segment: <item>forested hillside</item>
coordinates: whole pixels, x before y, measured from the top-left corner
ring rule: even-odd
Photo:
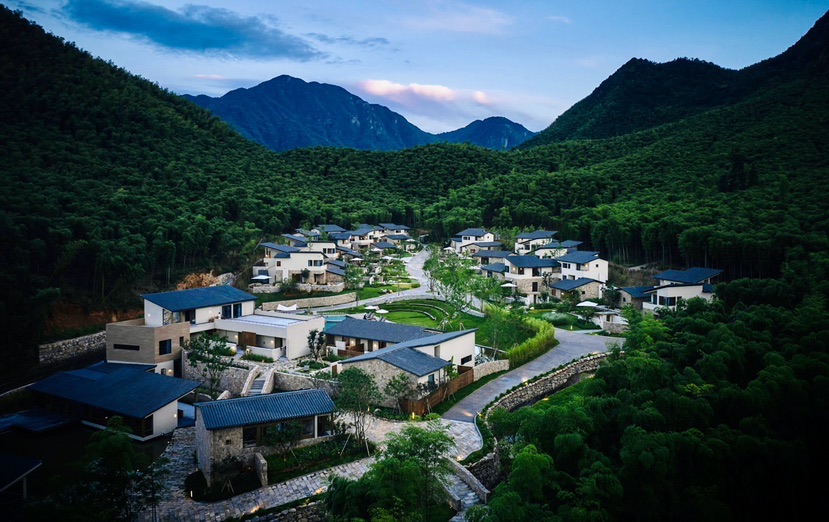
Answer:
[[[16,355],[28,354],[42,332],[41,322],[57,302],[79,303],[90,309],[136,305],[138,291],[163,290],[185,272],[204,267],[241,272],[256,242],[305,224],[389,221],[429,230],[436,240],[470,226],[547,226],[561,231],[561,237],[582,240],[608,258],[621,262],[707,265],[725,269],[725,277],[778,276],[787,254],[827,250],[826,187],[829,180],[829,67],[820,66],[826,55],[825,19],[791,51],[771,61],[782,73],[738,102],[704,110],[671,123],[614,138],[561,142],[505,154],[467,145],[432,145],[388,153],[316,148],[275,154],[246,140],[209,113],[151,83],[94,58],[4,9],[0,10],[0,192],[0,310],[11,329],[2,342]]]

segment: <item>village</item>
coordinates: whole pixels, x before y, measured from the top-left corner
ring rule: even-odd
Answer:
[[[459,231],[446,246],[428,248],[403,225],[383,223],[347,229],[329,223],[260,244],[262,256],[252,265],[248,292],[227,284],[143,295],[143,317],[106,324],[104,361],[81,369],[57,373],[27,387],[44,413],[105,430],[113,417],[119,416],[133,440],[144,442],[173,434],[164,455],[172,472],[158,503],[144,519],[183,520],[224,509],[221,519],[312,497],[326,488],[326,478],[334,472],[358,478],[372,461],[370,456],[314,475],[313,487],[269,482],[267,457],[335,439],[345,433],[381,446],[387,434],[399,432],[406,421],[429,419],[444,423],[455,442],[454,475],[445,485],[451,505],[461,515],[471,506],[485,502],[494,485],[492,470],[463,461],[486,445],[476,418],[497,397],[517,393],[507,376],[521,372],[524,385],[532,378],[562,386],[560,372],[587,373],[620,339],[626,328],[625,307],[653,314],[692,298],[713,299],[713,281],[722,271],[697,267],[656,273],[652,285],[616,288],[609,279],[609,263],[598,252],[581,250],[581,242],[557,239],[555,231],[540,230],[518,234],[509,250],[494,233],[478,227]],[[560,346],[533,355],[530,362],[511,360],[508,349],[482,345],[475,337],[479,329],[451,321],[460,312],[485,319],[488,308],[545,311],[558,302],[581,327],[549,327],[548,338]],[[396,412],[392,419],[373,416],[359,421],[336,403],[344,385],[338,377],[358,369],[381,393],[371,397],[371,409]],[[449,288],[435,281],[438,265],[456,263],[492,290],[487,296],[467,296],[463,310],[447,311]],[[198,502],[184,484],[198,473],[205,489],[225,489],[240,470],[257,476],[256,488],[217,505]],[[436,321],[429,327],[390,320],[396,307]],[[497,376],[504,381],[499,388],[477,390],[457,402],[455,397],[462,389]],[[288,290],[311,297],[257,302],[258,297]],[[355,289],[383,285],[383,294],[359,302]],[[440,416],[433,410],[445,400],[454,404]],[[541,386],[534,400],[551,392],[550,386]],[[15,479],[24,483],[32,468]]]

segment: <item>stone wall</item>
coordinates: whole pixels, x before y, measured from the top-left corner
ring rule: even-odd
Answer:
[[[473,490],[484,503],[488,503],[490,495],[490,491],[472,472],[454,460],[453,459],[449,459],[454,473],[472,490]]]
[[[229,391],[233,397],[240,397],[244,388],[245,383],[250,373],[251,369],[232,366],[223,371],[220,381],[219,389]],[[204,380],[197,364],[191,363],[188,359],[186,353],[182,353],[182,374],[183,378],[200,382]]]
[[[323,522],[327,520],[320,502],[315,502],[304,506],[300,506],[283,511],[279,513],[268,514],[260,517],[254,517],[250,520],[253,522]]]
[[[509,361],[505,359],[503,360],[491,361],[474,366],[474,380],[476,381],[482,378],[497,372],[507,370],[509,369]]]
[[[478,461],[465,467],[482,485],[490,490],[494,490],[501,480],[501,471],[500,458],[496,449]]]
[[[94,334],[67,340],[60,341],[53,343],[41,345],[38,348],[40,365],[49,365],[64,362],[76,358],[94,355],[104,355],[106,348],[106,332],[102,331]]]
[[[319,379],[312,379],[306,376],[291,374],[283,372],[274,371],[273,376],[273,390],[284,391],[292,391],[318,388],[323,390],[331,396],[337,394],[338,390],[338,385],[336,381],[331,381]]]
[[[522,405],[529,403],[549,395],[566,385],[570,379],[581,373],[591,372],[596,370],[601,362],[606,358],[607,354],[602,353],[584,357],[552,373],[513,391],[491,404],[488,413],[498,408],[502,408],[511,411]]]
[[[267,461],[264,456],[260,453],[256,453],[253,458],[253,466],[263,488],[264,487],[268,486],[268,465]]]
[[[300,309],[331,306],[350,303],[356,301],[356,293],[352,292],[347,294],[331,296],[309,298],[263,303],[261,308],[266,311],[277,311],[278,305],[289,306],[295,305]]]

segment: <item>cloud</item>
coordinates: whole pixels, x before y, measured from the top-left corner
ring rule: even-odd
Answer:
[[[306,35],[326,44],[344,44],[370,48],[376,48],[390,45],[390,43],[387,39],[379,37],[372,38],[358,39],[348,36],[333,37],[318,33],[310,33]]]
[[[196,5],[187,5],[176,11],[145,2],[109,0],[68,0],[65,10],[74,21],[96,30],[124,33],[171,50],[259,59],[274,58],[285,58],[303,61],[325,56],[303,39],[286,33],[275,26],[273,18],[244,17],[230,10]]]
[[[547,18],[550,19],[548,20],[558,23],[563,23],[569,25],[573,23],[571,19],[565,16],[551,16]]]
[[[409,18],[404,22],[410,27],[422,30],[490,34],[501,34],[505,28],[513,23],[513,19],[504,13],[494,9],[479,7],[459,2],[445,1],[434,1],[428,3],[427,12],[422,16]]]
[[[441,102],[452,101],[458,97],[456,91],[444,86],[438,85],[426,85],[414,83],[406,85],[385,80],[367,80],[359,84],[362,90],[367,93],[376,96],[389,98],[401,103],[409,100],[422,99]]]

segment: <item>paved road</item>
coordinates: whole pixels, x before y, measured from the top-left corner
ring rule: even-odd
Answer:
[[[556,329],[556,338],[561,342],[557,347],[534,360],[511,371],[488,383],[460,401],[443,415],[443,419],[467,422],[473,422],[473,418],[488,404],[496,397],[507,390],[538,375],[542,374],[587,354],[607,351],[620,339],[591,335],[582,331],[574,332]]]

